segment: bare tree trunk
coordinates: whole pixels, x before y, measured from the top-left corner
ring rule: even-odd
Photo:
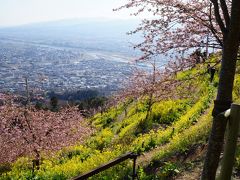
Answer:
[[[201,180],[213,180],[215,179],[217,167],[218,167],[219,159],[224,141],[224,135],[226,127],[227,120],[218,117],[217,115],[225,110],[229,109],[232,101],[232,94],[236,65],[237,54],[239,46],[240,32],[240,0],[232,0],[232,9],[231,20],[229,28],[227,26],[227,31],[224,37],[224,42],[222,60],[220,76],[219,83],[218,92],[214,107],[213,114],[213,121],[212,130],[209,139],[208,148],[206,156],[203,170]]]
[[[147,114],[145,119],[148,120],[148,119],[151,115],[152,111],[152,107],[154,103],[153,100],[154,87],[156,82],[156,62],[155,58],[152,65],[153,67],[152,80],[151,84],[151,88],[149,96],[148,103]]]
[[[150,94],[150,95],[147,105],[148,103],[147,113],[145,118],[146,122],[149,118],[150,117],[151,117],[152,106],[153,104],[152,99],[153,97],[152,96],[154,95]]]

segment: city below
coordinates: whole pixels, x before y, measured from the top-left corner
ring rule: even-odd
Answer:
[[[21,29],[23,28],[9,29],[0,29],[0,92],[10,92],[21,93],[25,91],[26,87],[26,78],[28,81],[29,90],[36,90],[40,89],[46,92],[53,91],[58,93],[67,92],[74,92],[83,89],[93,89],[98,90],[106,94],[110,94],[122,87],[123,83],[132,72],[133,62],[134,57],[127,41],[121,38],[126,36],[113,35],[114,37],[99,36],[93,37],[90,35],[74,36],[78,32],[70,33],[73,36],[67,38],[63,35],[55,36],[51,29],[46,33],[37,33],[42,31],[37,28],[36,32],[30,28]],[[67,34],[62,32],[58,34]]]

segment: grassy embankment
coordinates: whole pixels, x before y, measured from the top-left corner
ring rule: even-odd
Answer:
[[[31,161],[27,158],[21,158],[14,164],[10,172],[2,174],[1,179],[67,179],[88,171],[126,152],[131,151],[141,154],[138,160],[138,175],[141,179],[168,178],[182,171],[177,161],[173,161],[172,157],[181,154],[186,154],[193,147],[205,144],[210,130],[211,122],[211,115],[212,103],[215,95],[218,79],[217,74],[212,84],[209,80],[209,74],[204,73],[206,70],[206,65],[201,66],[178,74],[177,78],[195,77],[193,80],[197,89],[197,94],[191,94],[188,98],[176,100],[169,99],[164,101],[157,102],[153,105],[151,116],[146,120],[147,106],[146,101],[130,101],[124,104],[120,104],[116,107],[111,108],[102,114],[97,114],[88,121],[96,128],[96,133],[83,144],[67,148],[57,153],[54,158],[47,158],[43,159],[39,170],[33,173],[31,167]],[[123,163],[99,174],[91,179],[126,179],[131,178],[132,166],[132,161],[127,161]],[[240,77],[237,73],[234,95],[235,101],[239,100],[238,96],[240,91]],[[240,168],[240,152],[237,158],[237,168]],[[199,73],[203,73],[201,76],[194,76]],[[152,174],[152,169],[156,170]],[[127,114],[124,113],[127,109]],[[213,61],[215,57],[210,60]]]

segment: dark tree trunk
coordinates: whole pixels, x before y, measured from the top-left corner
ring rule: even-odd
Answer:
[[[237,51],[238,53],[240,34],[240,0],[232,0],[232,10],[231,19],[229,27],[226,27],[227,31],[224,35],[224,40],[222,60],[220,75],[219,83],[218,92],[214,107],[213,114],[213,121],[212,130],[210,135],[206,157],[202,174],[202,180],[213,180],[215,179],[217,167],[218,167],[219,159],[224,141],[224,135],[226,127],[227,120],[216,115],[230,108],[232,100],[232,92],[233,88],[234,78],[236,67]]]
[[[147,105],[148,103],[147,113],[145,119],[148,120],[151,115],[152,108],[153,102],[152,103],[153,99],[152,101],[153,97],[153,95],[151,92],[149,99],[148,98],[148,102]]]

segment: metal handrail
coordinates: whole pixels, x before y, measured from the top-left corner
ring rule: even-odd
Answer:
[[[138,154],[132,152],[128,152],[130,153],[127,153],[117,158],[116,159],[109,162],[96,168],[96,169],[90,171],[84,174],[74,178],[71,180],[83,180],[88,178],[99,173],[108,169],[128,159],[133,159],[133,172],[132,179],[134,180],[136,176],[136,160],[138,156]]]

